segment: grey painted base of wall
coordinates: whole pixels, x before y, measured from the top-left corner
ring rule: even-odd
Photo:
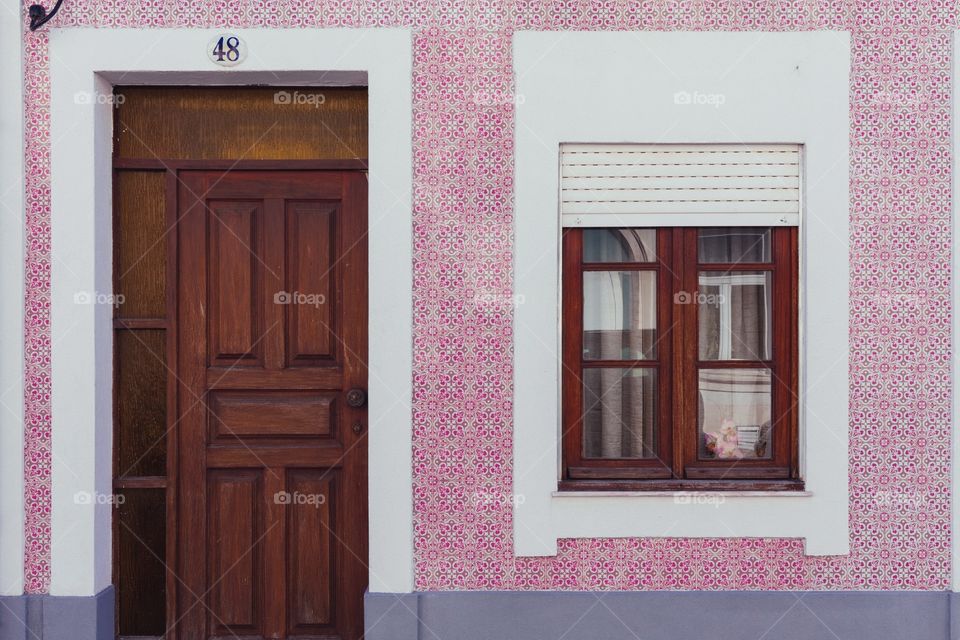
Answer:
[[[939,592],[430,592],[410,594],[366,593],[365,602],[366,640],[588,640],[741,640],[748,638],[783,640],[960,640],[960,594]],[[38,596],[0,597],[0,640],[113,640],[114,594],[112,586],[92,597]]]
[[[747,640],[960,640],[960,594],[945,592],[628,592],[430,592],[415,594],[366,593],[365,601],[366,640],[567,640]]]
[[[32,595],[0,597],[0,640],[114,640],[114,609],[115,605],[114,590],[112,585],[94,596],[78,597],[66,596]]]

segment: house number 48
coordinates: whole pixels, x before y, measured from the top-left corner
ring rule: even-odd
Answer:
[[[210,60],[219,65],[229,67],[235,66],[243,62],[246,57],[246,46],[243,40],[237,36],[232,34],[223,34],[210,41],[207,50]]]

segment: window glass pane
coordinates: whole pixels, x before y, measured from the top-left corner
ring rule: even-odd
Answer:
[[[708,272],[699,272],[697,297],[699,325],[699,359],[704,360],[770,360],[772,355],[772,273],[760,271]]]
[[[125,489],[117,497],[115,546],[116,550],[115,568],[117,579],[118,631],[120,636],[160,637],[166,632],[166,568],[163,561],[166,556],[166,493],[165,489]]]
[[[620,228],[603,228],[601,229],[585,229],[583,235],[584,262],[653,262],[656,258],[656,229]]]
[[[583,293],[584,297],[583,316],[583,357],[587,360],[603,359],[630,360],[655,358],[656,322],[656,271],[593,271],[583,273]]]
[[[749,227],[730,227],[726,228],[703,228],[698,231],[698,259],[700,263],[734,263],[771,262],[771,228]]]
[[[588,458],[619,459],[630,458],[655,458],[657,450],[656,431],[656,370],[649,368],[624,369],[620,368],[588,368],[584,370],[583,423],[583,457]]]
[[[114,270],[117,278],[116,317],[129,318],[161,318],[166,314],[165,278],[166,258],[166,217],[165,202],[166,174],[158,171],[146,172],[121,171],[116,174],[114,185],[115,218],[114,241],[116,248]]]
[[[114,445],[117,455],[117,476],[166,476],[167,413],[166,396],[167,373],[166,364],[166,336],[164,330],[150,329],[146,330],[120,330],[115,332],[116,366],[116,397],[117,407]]]
[[[751,459],[771,457],[771,372],[765,369],[700,369],[699,374],[699,409],[700,459]]]

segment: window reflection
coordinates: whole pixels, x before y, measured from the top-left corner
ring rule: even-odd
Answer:
[[[593,271],[583,273],[583,358],[589,360],[602,359],[625,360],[648,359],[655,358],[656,324],[656,273],[652,271]]]
[[[730,459],[769,458],[771,454],[771,402],[772,388],[770,371],[757,369],[700,369],[699,374],[699,411],[700,455],[701,459]]]
[[[704,360],[769,360],[772,356],[772,335],[771,326],[772,304],[772,276],[770,272],[753,271],[723,272],[699,272],[698,284],[699,359]]]
[[[759,262],[763,263],[771,261],[771,229],[760,227],[721,227],[719,228],[703,228],[698,233],[698,259],[700,263],[752,263]]]
[[[622,228],[598,228],[584,230],[583,239],[583,258],[585,262],[592,263],[617,262],[652,262],[656,260],[656,229]]]
[[[656,369],[589,368],[584,370],[583,456],[587,458],[619,459],[624,458],[656,458]]]

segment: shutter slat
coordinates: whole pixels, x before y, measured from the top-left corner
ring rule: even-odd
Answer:
[[[702,176],[733,177],[757,177],[774,176],[799,178],[799,165],[767,164],[754,164],[747,167],[731,164],[696,165],[698,164],[662,166],[655,164],[642,165],[636,164],[601,165],[597,164],[577,165],[564,164],[563,169],[563,178],[598,177],[671,177]]]
[[[651,153],[680,152],[720,152],[728,154],[738,152],[754,153],[759,152],[795,152],[798,145],[792,143],[776,144],[739,144],[735,143],[713,144],[646,144],[624,143],[565,143],[562,151],[567,154],[577,154],[587,152],[627,151]]]
[[[674,165],[729,165],[748,166],[762,164],[778,164],[786,166],[795,166],[797,158],[795,154],[788,152],[760,152],[750,153],[738,151],[729,153],[709,152],[685,152],[612,151],[608,152],[578,153],[566,153],[562,155],[565,165],[608,165],[635,164],[669,166]]]
[[[764,145],[710,144],[687,145],[627,144],[562,144],[561,149],[561,212],[563,223],[578,226],[609,226],[613,224],[624,226],[670,225],[670,214],[682,216],[683,224],[741,225],[743,215],[758,224],[798,225],[800,209],[800,146],[781,144]]]
[[[569,191],[640,190],[663,189],[687,189],[694,188],[717,189],[787,189],[796,190],[799,186],[799,176],[671,176],[623,177],[583,177],[573,178],[563,177],[561,185],[565,194]]]
[[[704,201],[668,202],[624,202],[608,201],[606,202],[564,202],[562,207],[565,215],[588,215],[593,213],[642,214],[697,213],[706,214],[768,213],[775,214],[799,214],[797,203],[784,201],[748,201],[726,202]],[[713,220],[711,224],[724,225],[724,223]],[[644,224],[624,225],[622,226],[648,226]]]
[[[620,190],[608,189],[573,191],[564,191],[564,202],[674,202],[679,203],[691,201],[700,202],[705,201],[728,202],[780,201],[795,202],[795,189],[718,189],[694,188],[692,189],[642,189]]]

